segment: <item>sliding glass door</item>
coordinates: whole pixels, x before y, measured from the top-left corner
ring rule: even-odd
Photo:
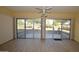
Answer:
[[[34,38],[39,39],[41,38],[41,19],[37,18],[35,19],[16,19],[16,24],[18,25],[16,25],[17,39],[36,39]]]
[[[40,39],[41,37],[41,19],[34,19],[33,23],[34,25],[34,32],[33,30],[34,34],[34,38],[36,39]]]
[[[17,39],[39,39],[43,38],[48,39],[69,39],[70,37],[70,20],[60,20],[52,19],[48,19],[44,20],[44,18],[42,22],[40,18],[30,19],[23,19],[17,18],[16,21],[16,29]],[[43,36],[44,35],[46,36]]]
[[[45,31],[46,35],[45,34],[46,37],[44,38],[49,39],[54,39],[58,40],[65,39],[70,39],[70,20],[62,20],[50,19],[46,19],[46,24],[45,28],[46,32]]]
[[[27,19],[26,22],[26,29],[25,27],[26,31],[26,38],[31,38],[29,39],[33,38],[34,33],[34,29],[33,20],[31,19]]]
[[[61,40],[62,38],[62,20],[52,20],[55,22],[53,23],[54,27],[53,38],[56,40]]]
[[[16,28],[17,26],[16,30],[17,38],[20,39],[25,39],[26,38],[26,34],[25,31],[26,33],[25,26],[25,20],[23,19],[17,19],[16,22]]]
[[[37,38],[35,39],[41,38],[41,19],[37,19],[39,18],[35,19],[27,19],[26,22],[26,38],[35,38],[33,39]]]
[[[63,20],[62,25],[62,39],[70,39],[70,22],[72,21],[68,20]]]
[[[53,20],[51,19],[46,19],[46,24],[45,28],[46,32],[45,31],[46,35],[46,39],[52,39],[53,38],[54,26],[53,28],[54,24],[53,26]]]

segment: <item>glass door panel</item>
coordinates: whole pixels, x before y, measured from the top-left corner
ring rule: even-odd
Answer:
[[[46,31],[46,39],[52,39],[53,37],[53,20],[51,19],[46,19],[46,27],[45,25]]]
[[[62,20],[54,20],[54,27],[53,38],[56,39],[62,39],[61,35],[62,36],[61,34],[63,32],[61,31],[62,29],[61,30],[62,24]]]
[[[16,20],[17,24],[16,22],[17,30],[16,28],[17,35],[17,39],[22,39],[26,38],[25,33],[25,20],[23,19],[18,19]]]
[[[34,26],[34,38],[41,38],[41,19],[35,19],[33,20]]]
[[[70,20],[63,20],[62,25],[62,38],[65,39],[69,39],[70,37]]]
[[[33,30],[34,30],[33,24],[33,20],[31,19],[27,19],[26,22],[26,38],[33,38],[33,32],[34,34]]]

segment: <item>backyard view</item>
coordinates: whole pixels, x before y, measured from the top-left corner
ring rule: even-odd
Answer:
[[[46,19],[46,38],[50,39],[54,38],[52,39],[57,38],[61,38],[61,20],[56,20],[50,19]]]
[[[19,19],[21,20],[16,20],[18,21],[17,24],[18,28],[17,26],[18,31],[17,29],[18,33],[18,38],[41,38],[41,20],[39,19],[29,19],[25,20]]]
[[[17,38],[20,38],[18,39],[23,38],[41,38],[41,19],[26,19],[28,20],[22,19],[18,19],[17,22]],[[46,37],[44,38],[52,38],[50,39],[54,38],[58,38],[69,39],[70,29],[70,20],[58,20],[50,19],[46,19],[46,23],[45,27],[46,31]]]

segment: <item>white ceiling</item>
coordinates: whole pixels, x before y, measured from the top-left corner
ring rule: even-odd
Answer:
[[[37,11],[35,12],[40,11],[35,8],[43,8],[41,9],[46,8],[53,8],[49,11],[54,12],[71,12],[72,13],[79,12],[79,6],[7,6],[5,7],[14,11],[21,12],[33,12]]]

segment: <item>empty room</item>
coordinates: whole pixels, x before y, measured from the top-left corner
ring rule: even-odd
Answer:
[[[15,52],[79,52],[79,7],[77,6],[0,6],[0,51]]]

